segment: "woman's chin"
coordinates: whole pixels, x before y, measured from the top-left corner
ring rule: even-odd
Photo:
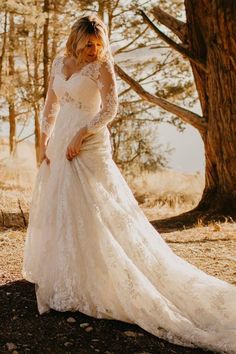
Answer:
[[[88,62],[92,62],[96,60],[97,58],[97,56],[91,56],[87,57],[86,61]]]

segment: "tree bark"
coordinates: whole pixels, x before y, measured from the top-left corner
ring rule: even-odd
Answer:
[[[10,154],[14,154],[16,151],[16,119],[15,104],[15,100],[14,89],[12,88],[13,92],[9,93],[8,101],[9,119],[9,146]],[[12,81],[13,83],[15,71],[14,50],[14,38],[15,36],[14,31],[15,33],[14,27],[15,29],[14,22],[14,16],[11,12],[9,18],[9,55],[8,59],[9,65],[9,77]]]
[[[49,56],[48,40],[49,36],[49,0],[44,0],[43,12],[46,13],[46,17],[43,30],[43,89],[44,87],[43,96],[45,100],[46,98],[48,87],[48,82],[49,74],[48,70]]]
[[[177,19],[165,12],[158,6],[156,7],[154,7],[153,12],[154,15],[157,20],[167,27],[172,30],[173,34],[174,32],[178,37],[183,43],[186,43],[188,39],[187,34],[187,32],[186,23],[183,22]]]
[[[229,216],[236,216],[236,110],[235,106],[236,102],[236,43],[234,35],[236,32],[236,2],[233,0],[222,1],[224,0],[185,0],[187,23],[190,51],[198,57],[202,58],[206,61],[207,73],[203,72],[192,61],[191,64],[202,109],[203,115],[207,120],[207,127],[206,131],[202,136],[205,147],[206,168],[205,173],[205,187],[202,198],[197,208],[198,210],[211,211]]]
[[[39,66],[38,64],[39,62],[39,54],[40,52],[38,48],[38,36],[39,38],[38,30],[38,26],[35,26],[34,31],[33,39],[34,43],[33,42],[34,52],[33,58],[34,66],[34,72],[33,76],[34,88],[33,106],[34,114],[34,122],[35,144],[35,148],[36,158],[37,164],[39,164],[39,160],[40,156],[39,156],[41,128],[40,130],[40,116],[39,111],[40,113],[39,101],[40,93],[38,88],[39,76],[38,70]]]
[[[7,32],[7,12],[5,12],[4,17],[4,24],[3,26],[4,30],[2,35],[3,35],[1,51],[0,60],[0,88],[1,90],[2,82],[2,75],[3,63],[5,55],[6,48]]]
[[[201,201],[193,211],[196,216],[199,212],[206,216],[227,216],[236,218],[236,110],[235,106],[236,100],[236,42],[235,38],[236,28],[236,2],[232,0],[185,0],[186,18],[186,26],[182,23],[176,22],[158,7],[154,8],[154,13],[156,18],[181,38],[179,30],[184,28],[184,43],[177,44],[158,29],[142,10],[141,14],[144,20],[160,37],[174,49],[189,59],[191,65],[202,110],[202,118],[205,122],[205,129],[197,126],[196,119],[188,119],[184,111],[180,110],[180,115],[175,108],[176,115],[194,126],[201,134],[205,147],[205,159],[206,163],[205,174],[205,186]],[[175,107],[169,101],[166,108],[158,98],[152,101],[171,112]],[[139,89],[136,82],[132,83],[132,79],[127,81],[137,93]],[[150,95],[141,88],[143,98],[149,101]]]

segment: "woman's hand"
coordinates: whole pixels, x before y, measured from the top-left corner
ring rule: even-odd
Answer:
[[[91,135],[91,134],[87,132],[87,128],[81,128],[71,141],[67,148],[66,154],[66,158],[70,161],[76,156],[79,154],[83,140],[88,136]]]
[[[46,152],[47,144],[43,142],[40,143],[39,152],[39,164],[40,166],[44,159],[45,159],[47,164],[51,163],[50,162],[49,158],[47,157]]]

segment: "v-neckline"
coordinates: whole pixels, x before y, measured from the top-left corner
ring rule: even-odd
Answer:
[[[97,60],[95,60],[92,62],[90,62],[82,67],[80,70],[75,72],[71,74],[69,78],[66,78],[66,76],[63,71],[65,65],[64,61],[64,57],[62,57],[62,63],[60,72],[65,82],[71,81],[70,80],[71,78],[76,75],[79,75],[83,70],[84,69],[90,65],[91,64],[95,62]]]

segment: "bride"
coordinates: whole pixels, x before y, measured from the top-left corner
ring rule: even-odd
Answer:
[[[236,287],[205,273],[176,255],[149,222],[142,211],[112,158],[109,132],[107,125],[116,115],[118,102],[114,69],[105,24],[96,16],[85,16],[76,21],[72,28],[66,44],[66,54],[54,58],[42,122],[41,153],[41,163],[37,177],[30,209],[30,215],[24,252],[23,277],[35,285],[38,309],[40,315],[53,309],[59,311],[78,311],[97,318],[114,319],[136,324],[158,337],[179,345],[192,347],[196,346],[221,352],[236,353]]]

